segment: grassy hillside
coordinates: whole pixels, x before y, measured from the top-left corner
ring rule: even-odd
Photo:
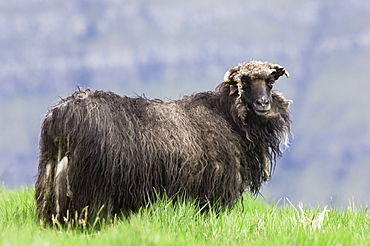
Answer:
[[[281,206],[266,204],[259,199],[255,200],[247,196],[233,210],[224,212],[217,216],[213,213],[207,214],[200,214],[191,203],[178,204],[174,208],[169,201],[163,201],[133,216],[130,221],[117,220],[109,224],[104,224],[99,230],[73,229],[44,228],[36,221],[34,199],[33,201],[34,189],[30,188],[25,188],[21,190],[8,190],[0,187],[0,245],[141,245],[244,245],[248,244],[253,245],[368,245],[370,238],[370,218],[368,209],[351,207],[346,210],[338,210],[331,207],[313,209],[305,208],[302,204],[296,207],[290,204],[288,200]]]

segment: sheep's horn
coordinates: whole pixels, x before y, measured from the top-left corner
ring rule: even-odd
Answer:
[[[290,76],[290,74],[288,73],[289,72],[284,69],[284,74],[288,79]]]
[[[222,82],[227,83],[228,83],[232,81],[233,75],[232,77],[233,73],[234,73],[240,70],[240,65],[236,66],[235,66],[231,68],[225,73],[224,77],[224,81]]]
[[[269,66],[271,69],[276,69],[274,70],[280,69],[285,73],[283,73],[288,79],[290,76],[290,75],[286,69],[285,71],[285,68],[279,65],[274,63],[270,63]]]

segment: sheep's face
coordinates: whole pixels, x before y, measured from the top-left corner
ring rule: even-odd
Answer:
[[[279,65],[270,63],[266,63],[255,61],[249,61],[251,62],[241,64],[232,68],[226,72],[224,79],[224,83],[230,87],[230,96],[238,95],[236,99],[236,103],[245,105],[259,116],[264,116],[268,115],[271,109],[272,97],[272,89],[275,82],[279,77],[285,74],[288,78],[289,75],[284,68]]]
[[[242,76],[241,80],[243,92],[241,98],[242,102],[247,105],[250,109],[260,116],[265,116],[270,112],[271,106],[271,92],[275,79],[270,76],[264,79],[252,79],[247,76]]]

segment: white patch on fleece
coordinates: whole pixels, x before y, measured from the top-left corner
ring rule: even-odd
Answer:
[[[63,157],[57,165],[57,168],[55,178],[55,184],[54,188],[55,194],[56,214],[59,215],[60,211],[59,197],[60,195],[60,188],[64,181],[62,180],[63,176],[63,171],[65,171],[67,167],[68,163],[68,157],[67,156]],[[59,177],[60,176],[62,177]]]
[[[56,177],[58,176],[60,172],[64,170],[67,166],[68,162],[68,159],[66,155],[65,158],[64,156],[58,164],[57,167]]]
[[[47,181],[51,175],[52,168],[51,167],[51,163],[49,163],[51,162],[47,163],[46,168],[46,183]]]

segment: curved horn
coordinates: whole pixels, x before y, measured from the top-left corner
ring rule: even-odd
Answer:
[[[288,72],[288,71],[285,70],[285,68],[279,65],[274,63],[269,63],[271,64],[268,64],[270,68],[275,70],[275,73],[276,71],[278,76],[277,78],[281,76],[281,75],[285,75],[288,79],[290,76]]]
[[[241,65],[237,65],[239,66],[235,66],[231,68],[226,72],[224,76],[224,81],[222,82],[226,83],[230,83],[233,79],[234,75],[233,74],[241,69],[240,68]]]

